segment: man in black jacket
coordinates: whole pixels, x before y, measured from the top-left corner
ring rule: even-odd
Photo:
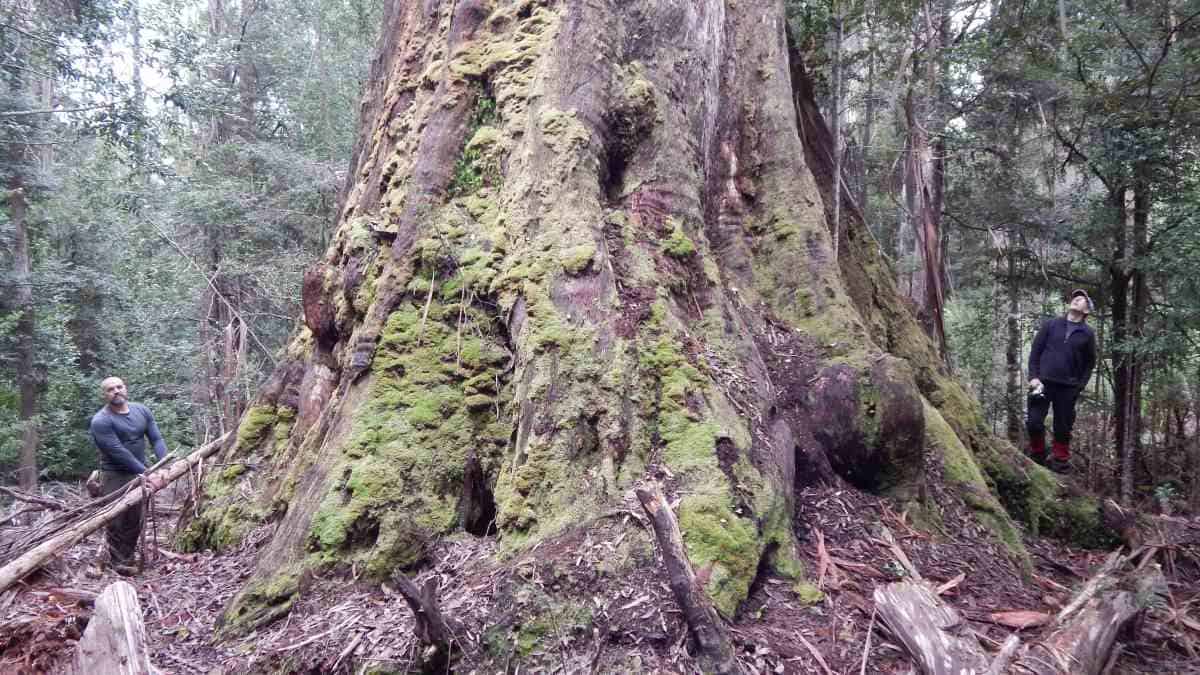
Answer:
[[[144,405],[128,401],[126,385],[120,378],[108,377],[101,384],[102,395],[107,404],[91,418],[89,433],[100,454],[100,466],[102,478],[102,493],[107,494],[119,490],[146,473],[147,467],[144,453],[147,439],[152,443],[155,455],[161,460],[167,453],[166,445],[150,410]],[[106,534],[110,560],[114,570],[126,575],[136,572],[133,562],[141,529],[141,504],[126,510],[108,525]],[[146,480],[153,491],[162,488],[161,479],[151,476]]]
[[[1066,315],[1047,320],[1036,335],[1030,352],[1028,368],[1030,391],[1027,414],[1027,429],[1030,439],[1029,455],[1036,461],[1059,473],[1069,472],[1071,433],[1075,417],[1075,405],[1079,394],[1089,381],[1096,362],[1096,344],[1094,331],[1085,323],[1093,308],[1092,300],[1083,289],[1075,289],[1071,294]],[[1045,440],[1045,416],[1053,407],[1053,445],[1048,458]]]

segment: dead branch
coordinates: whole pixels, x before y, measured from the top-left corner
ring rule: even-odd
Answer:
[[[678,524],[658,485],[654,484],[652,489],[637,489],[636,494],[652,524],[668,575],[668,583],[681,609],[698,651],[698,658],[704,671],[721,674],[742,672],[733,653],[732,644],[724,625],[708,597],[698,583],[686,554]]]
[[[60,501],[26,493],[12,488],[0,486],[0,491],[18,501],[39,505],[52,510],[64,510],[67,506]]]
[[[0,568],[0,591],[5,590],[14,583],[40,567],[50,558],[80,541],[88,535],[114,519],[124,511],[153,494],[154,490],[143,480],[131,484],[117,502],[106,505],[98,511],[82,513],[80,519],[76,522],[40,542]],[[157,475],[164,479],[164,487],[189,471],[190,467],[205,457],[218,451],[229,436],[228,432],[219,439],[199,448],[186,458],[173,464]]]
[[[457,630],[441,613],[437,601],[437,580],[430,578],[421,589],[403,574],[397,573],[395,577],[397,588],[414,613],[416,624],[414,631],[418,638],[427,645],[448,647],[453,641]]]
[[[1116,639],[1161,592],[1165,585],[1161,572],[1155,567],[1133,569],[1124,575],[1120,573],[1141,551],[1123,557],[1119,551],[1113,553],[1064,608],[1050,621],[1046,635],[1035,643],[1022,646],[1015,635],[1009,638],[995,659],[989,659],[976,637],[955,610],[942,602],[925,584],[910,582],[893,583],[875,590],[875,600],[880,615],[888,628],[904,646],[924,674],[974,672],[998,674],[1004,672],[1034,673],[1038,675],[1100,675],[1114,652]]]
[[[1041,675],[1056,675],[1060,673],[1079,673],[1087,675],[1097,675],[1104,670],[1117,638],[1150,603],[1154,602],[1165,583],[1159,569],[1132,572],[1132,584],[1136,591],[1123,588],[1131,580],[1117,572],[1137,554],[1124,557],[1115,551],[1076,596],[1052,621],[1050,632],[1038,642],[1025,648],[1015,663],[1017,667]]]
[[[423,588],[419,588],[407,576],[398,572],[394,577],[397,584],[397,589],[413,612],[415,620],[414,633],[423,644],[432,648],[432,653],[427,652],[424,658],[426,671],[435,672],[444,668],[449,671],[449,664],[457,642],[456,637],[461,631],[455,620],[444,617],[438,606],[437,593],[437,580],[433,578],[427,579]]]

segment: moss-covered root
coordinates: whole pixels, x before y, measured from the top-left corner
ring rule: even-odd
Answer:
[[[926,401],[925,406],[926,431],[930,441],[940,452],[944,479],[948,485],[954,487],[979,522],[985,526],[1009,551],[1025,570],[1032,570],[1031,560],[1022,540],[1021,533],[1004,508],[996,498],[972,455],[946,422],[939,411]]]
[[[217,638],[222,639],[237,635],[242,635],[282,617],[289,612],[299,596],[301,575],[297,569],[290,568],[279,572],[270,578],[252,581],[239,592],[218,619],[217,626]]]

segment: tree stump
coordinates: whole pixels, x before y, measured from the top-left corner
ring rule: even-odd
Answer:
[[[76,648],[75,658],[68,673],[72,675],[150,675],[155,672],[151,665],[147,651],[145,629],[140,605],[134,587],[126,581],[116,581],[105,588],[96,601],[94,614]]]

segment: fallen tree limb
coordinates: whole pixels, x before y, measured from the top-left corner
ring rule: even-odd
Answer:
[[[65,504],[57,500],[50,499],[36,495],[28,494],[12,488],[0,486],[0,491],[8,495],[17,501],[28,503],[36,504],[52,510],[63,510],[66,508]]]
[[[139,503],[155,492],[143,481],[135,485],[116,501],[92,513],[84,515],[79,521],[63,529],[35,546],[24,552],[0,569],[0,592],[43,565],[51,557],[72,546],[90,534],[114,519],[127,509]],[[204,458],[217,452],[230,434],[225,435],[197,449],[187,457],[168,466],[160,473],[153,474],[164,479],[164,487],[188,472],[190,468]]]
[[[698,658],[704,671],[721,674],[742,672],[735,658],[731,641],[713,605],[698,583],[687,557],[677,521],[656,483],[652,489],[637,489],[636,494],[652,524],[668,575],[668,583],[681,609],[698,651]]]
[[[402,574],[396,574],[395,579],[397,589],[414,613],[416,621],[414,633],[425,645],[450,646],[456,632],[455,627],[441,614],[437,600],[437,583],[435,579],[428,579],[423,588],[419,588],[412,581]]]
[[[943,603],[926,585],[913,582],[900,582],[877,588],[874,596],[880,616],[913,658],[921,672],[928,674],[1021,672],[1042,675],[1099,675],[1110,658],[1117,638],[1159,594],[1165,583],[1157,566],[1138,568],[1124,574],[1120,573],[1141,551],[1123,557],[1119,551],[1113,553],[1072,599],[1050,622],[1043,637],[1038,641],[1018,647],[1020,643],[1011,636],[996,659],[990,659],[971,630],[966,626],[957,612]]]
[[[0,565],[7,565],[26,551],[36,546],[61,532],[71,528],[103,507],[118,501],[137,485],[132,483],[122,490],[117,490],[58,512],[39,521],[36,525],[0,529]],[[146,473],[152,473],[172,458],[174,454],[169,454],[149,468]]]
[[[1098,674],[1104,671],[1117,638],[1144,609],[1157,598],[1161,588],[1165,588],[1165,581],[1157,567],[1133,572],[1125,577],[1118,573],[1123,565],[1134,558],[1136,553],[1124,558],[1116,551],[1052,622],[1048,634],[1039,641],[1026,647],[1015,662],[1016,667],[1041,675],[1055,675],[1062,673]]]

